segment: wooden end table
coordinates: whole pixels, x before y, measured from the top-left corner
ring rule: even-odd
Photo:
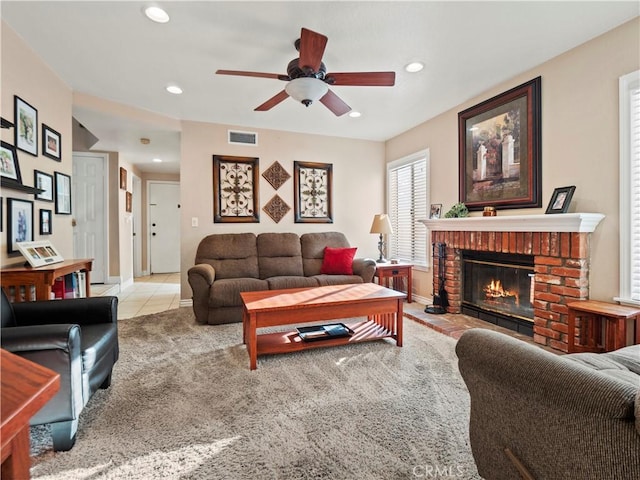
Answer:
[[[378,280],[378,284],[388,287],[392,279],[393,289],[395,290],[402,291],[402,280],[406,278],[407,288],[407,303],[412,303],[412,269],[413,265],[408,263],[401,263],[393,264],[389,262],[384,263],[376,263],[376,271],[374,275]]]
[[[247,345],[250,361],[250,369],[254,371],[257,367],[257,355],[282,353],[389,338],[395,339],[398,347],[402,347],[402,322],[404,293],[394,291],[373,283],[358,284],[292,289],[245,292],[240,293],[243,303],[243,342]],[[344,322],[354,333],[348,337],[332,338],[309,342],[303,341],[296,331],[258,334],[258,328],[359,317],[364,316],[368,319]]]
[[[592,300],[585,300],[567,303],[568,315],[568,333],[567,337],[568,353],[581,352],[606,352],[616,350],[626,346],[627,336],[627,320],[633,320],[635,327],[634,344],[640,344],[640,308],[632,307]],[[581,344],[575,344],[575,326],[577,317],[581,317]],[[600,341],[603,321],[606,322],[604,327],[605,333],[604,341]]]
[[[30,453],[29,424],[30,418],[50,400],[59,389],[60,377],[58,373],[4,350],[0,350],[1,400],[1,475],[2,479],[10,479],[23,480],[30,478]]]

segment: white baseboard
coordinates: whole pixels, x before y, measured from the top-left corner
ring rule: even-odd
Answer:
[[[121,284],[121,291],[123,291],[129,287],[130,287],[134,285],[134,279],[132,278],[122,283]]]
[[[180,307],[192,307],[193,305],[193,300],[191,299],[181,299],[180,302]]]

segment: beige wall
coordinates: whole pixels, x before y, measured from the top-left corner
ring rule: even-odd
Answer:
[[[431,155],[431,203],[442,203],[445,213],[458,199],[458,177],[457,116],[458,112],[538,76],[542,78],[542,209],[501,210],[498,215],[543,214],[554,188],[570,185],[577,186],[569,212],[602,213],[606,216],[591,238],[591,299],[610,300],[619,294],[619,161],[618,77],[640,68],[640,19],[636,18],[626,24],[522,74],[386,142],[386,160],[391,161],[423,148],[429,148]],[[431,296],[431,274],[417,272],[418,295]]]
[[[293,232],[297,233],[331,231],[343,231],[352,245],[358,247],[357,255],[377,258],[377,238],[369,233],[374,214],[384,211],[384,143],[367,141],[266,130],[235,127],[236,129],[258,131],[259,143],[258,147],[229,145],[227,141],[227,130],[234,127],[185,121],[182,125],[181,180],[182,224],[181,233],[181,243],[182,299],[191,298],[191,291],[186,278],[187,271],[193,264],[198,243],[204,236],[214,233],[243,232]],[[292,176],[277,192],[261,175],[259,189],[260,209],[277,193],[291,207],[291,211],[277,224],[264,212],[260,211],[260,223],[213,223],[213,163],[212,158],[213,154],[258,157],[261,174],[277,160]],[[294,224],[293,206],[293,161],[331,163],[333,167],[333,224]],[[191,217],[199,217],[199,227],[191,227]]]
[[[635,19],[621,27],[495,87],[481,95],[384,143],[265,130],[259,130],[259,147],[229,145],[226,138],[228,126],[176,120],[154,115],[153,120],[167,128],[182,129],[181,163],[182,243],[181,250],[182,298],[189,298],[192,292],[186,281],[186,271],[192,264],[198,242],[205,235],[216,232],[315,231],[336,230],[345,232],[352,244],[359,247],[358,255],[377,257],[376,236],[368,233],[373,214],[384,211],[385,163],[425,148],[430,148],[431,170],[431,203],[443,203],[445,210],[457,201],[457,112],[540,75],[542,79],[542,158],[543,208],[501,211],[500,215],[543,213],[553,188],[573,184],[577,186],[571,211],[604,213],[606,217],[592,237],[592,298],[609,299],[618,293],[619,272],[618,201],[618,77],[640,68],[640,19]],[[332,163],[334,176],[333,190],[334,224],[295,224],[290,211],[278,225],[263,212],[259,224],[213,224],[212,154],[259,156],[261,172],[277,160],[292,175],[294,160]],[[2,116],[13,121],[13,96],[18,95],[38,109],[38,119],[61,133],[63,161],[59,163],[42,156],[35,157],[23,152],[18,153],[24,183],[32,186],[35,167],[50,174],[55,170],[71,175],[72,104],[134,119],[141,117],[148,122],[149,113],[80,94],[74,94],[3,22],[2,27]],[[110,210],[110,257],[118,259],[116,265],[110,265],[110,275],[121,275],[131,269],[130,257],[117,251],[129,242],[125,224],[120,225],[124,212],[124,193],[117,188],[117,168],[129,163],[113,152],[110,156],[110,195],[115,204]],[[54,215],[52,236],[40,237],[50,239],[67,258],[73,255],[71,215]],[[293,179],[288,180],[277,192],[261,177],[259,190],[261,208],[276,192],[293,208]],[[416,272],[414,285],[419,296],[431,295],[431,274]],[[1,265],[23,261],[6,255],[6,200],[4,200],[5,227],[1,238]],[[5,189],[1,196],[34,200],[32,196]],[[33,217],[37,218],[39,208],[53,209],[53,204],[36,200]],[[2,130],[2,139],[13,145],[13,130]],[[191,217],[199,217],[199,227],[191,227]],[[147,179],[167,179],[141,175],[143,189]]]
[[[33,156],[28,153],[18,150],[18,160],[23,184],[34,186],[34,168],[52,175],[55,170],[71,176],[72,170],[72,94],[71,89],[62,82],[3,21],[1,28],[1,107],[2,117],[14,123],[14,95],[18,96],[35,108],[38,114],[38,157]],[[2,265],[25,262],[21,255],[9,257],[7,253],[7,198],[16,198],[34,202],[34,240],[50,240],[64,258],[73,258],[73,232],[71,224],[72,216],[53,214],[52,235],[39,236],[39,209],[49,209],[55,212],[54,203],[37,200],[31,195],[4,188],[1,193],[3,205],[3,231],[0,235],[0,261]],[[58,162],[42,155],[41,140],[41,128],[42,122],[61,134],[62,161]],[[14,146],[14,128],[2,130],[1,139]]]

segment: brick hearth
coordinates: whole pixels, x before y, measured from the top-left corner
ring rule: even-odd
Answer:
[[[504,217],[506,223],[499,222],[496,217],[461,219],[428,220],[423,222],[432,232],[430,241],[446,243],[445,282],[449,302],[448,313],[460,313],[462,301],[462,250],[532,255],[534,259],[535,282],[533,340],[537,343],[567,352],[567,302],[589,298],[589,280],[590,234],[603,216],[594,214],[565,214],[571,225],[562,226],[560,215],[517,217],[525,220],[516,224],[516,217]],[[589,215],[595,222],[573,224],[576,216]],[[434,291],[437,291],[439,271],[437,263],[434,267]],[[526,231],[527,227],[537,230],[549,229],[578,231]],[[548,219],[540,217],[556,217],[550,220],[554,225],[545,225]],[[531,220],[540,220],[540,224],[532,224]],[[500,231],[508,228],[515,231]]]

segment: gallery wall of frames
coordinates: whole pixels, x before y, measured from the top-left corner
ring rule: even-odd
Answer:
[[[62,170],[62,145],[63,139],[61,133],[45,119],[40,119],[37,107],[21,96],[13,95],[14,115],[13,119],[1,118],[4,140],[11,138],[12,142],[2,140],[0,147],[0,178],[2,189],[0,200],[0,228],[6,239],[6,254],[11,257],[21,255],[17,244],[21,242],[33,242],[36,235],[44,237],[53,234],[56,215],[72,215],[71,176]],[[21,171],[21,160],[26,156],[37,157],[36,168]]]

